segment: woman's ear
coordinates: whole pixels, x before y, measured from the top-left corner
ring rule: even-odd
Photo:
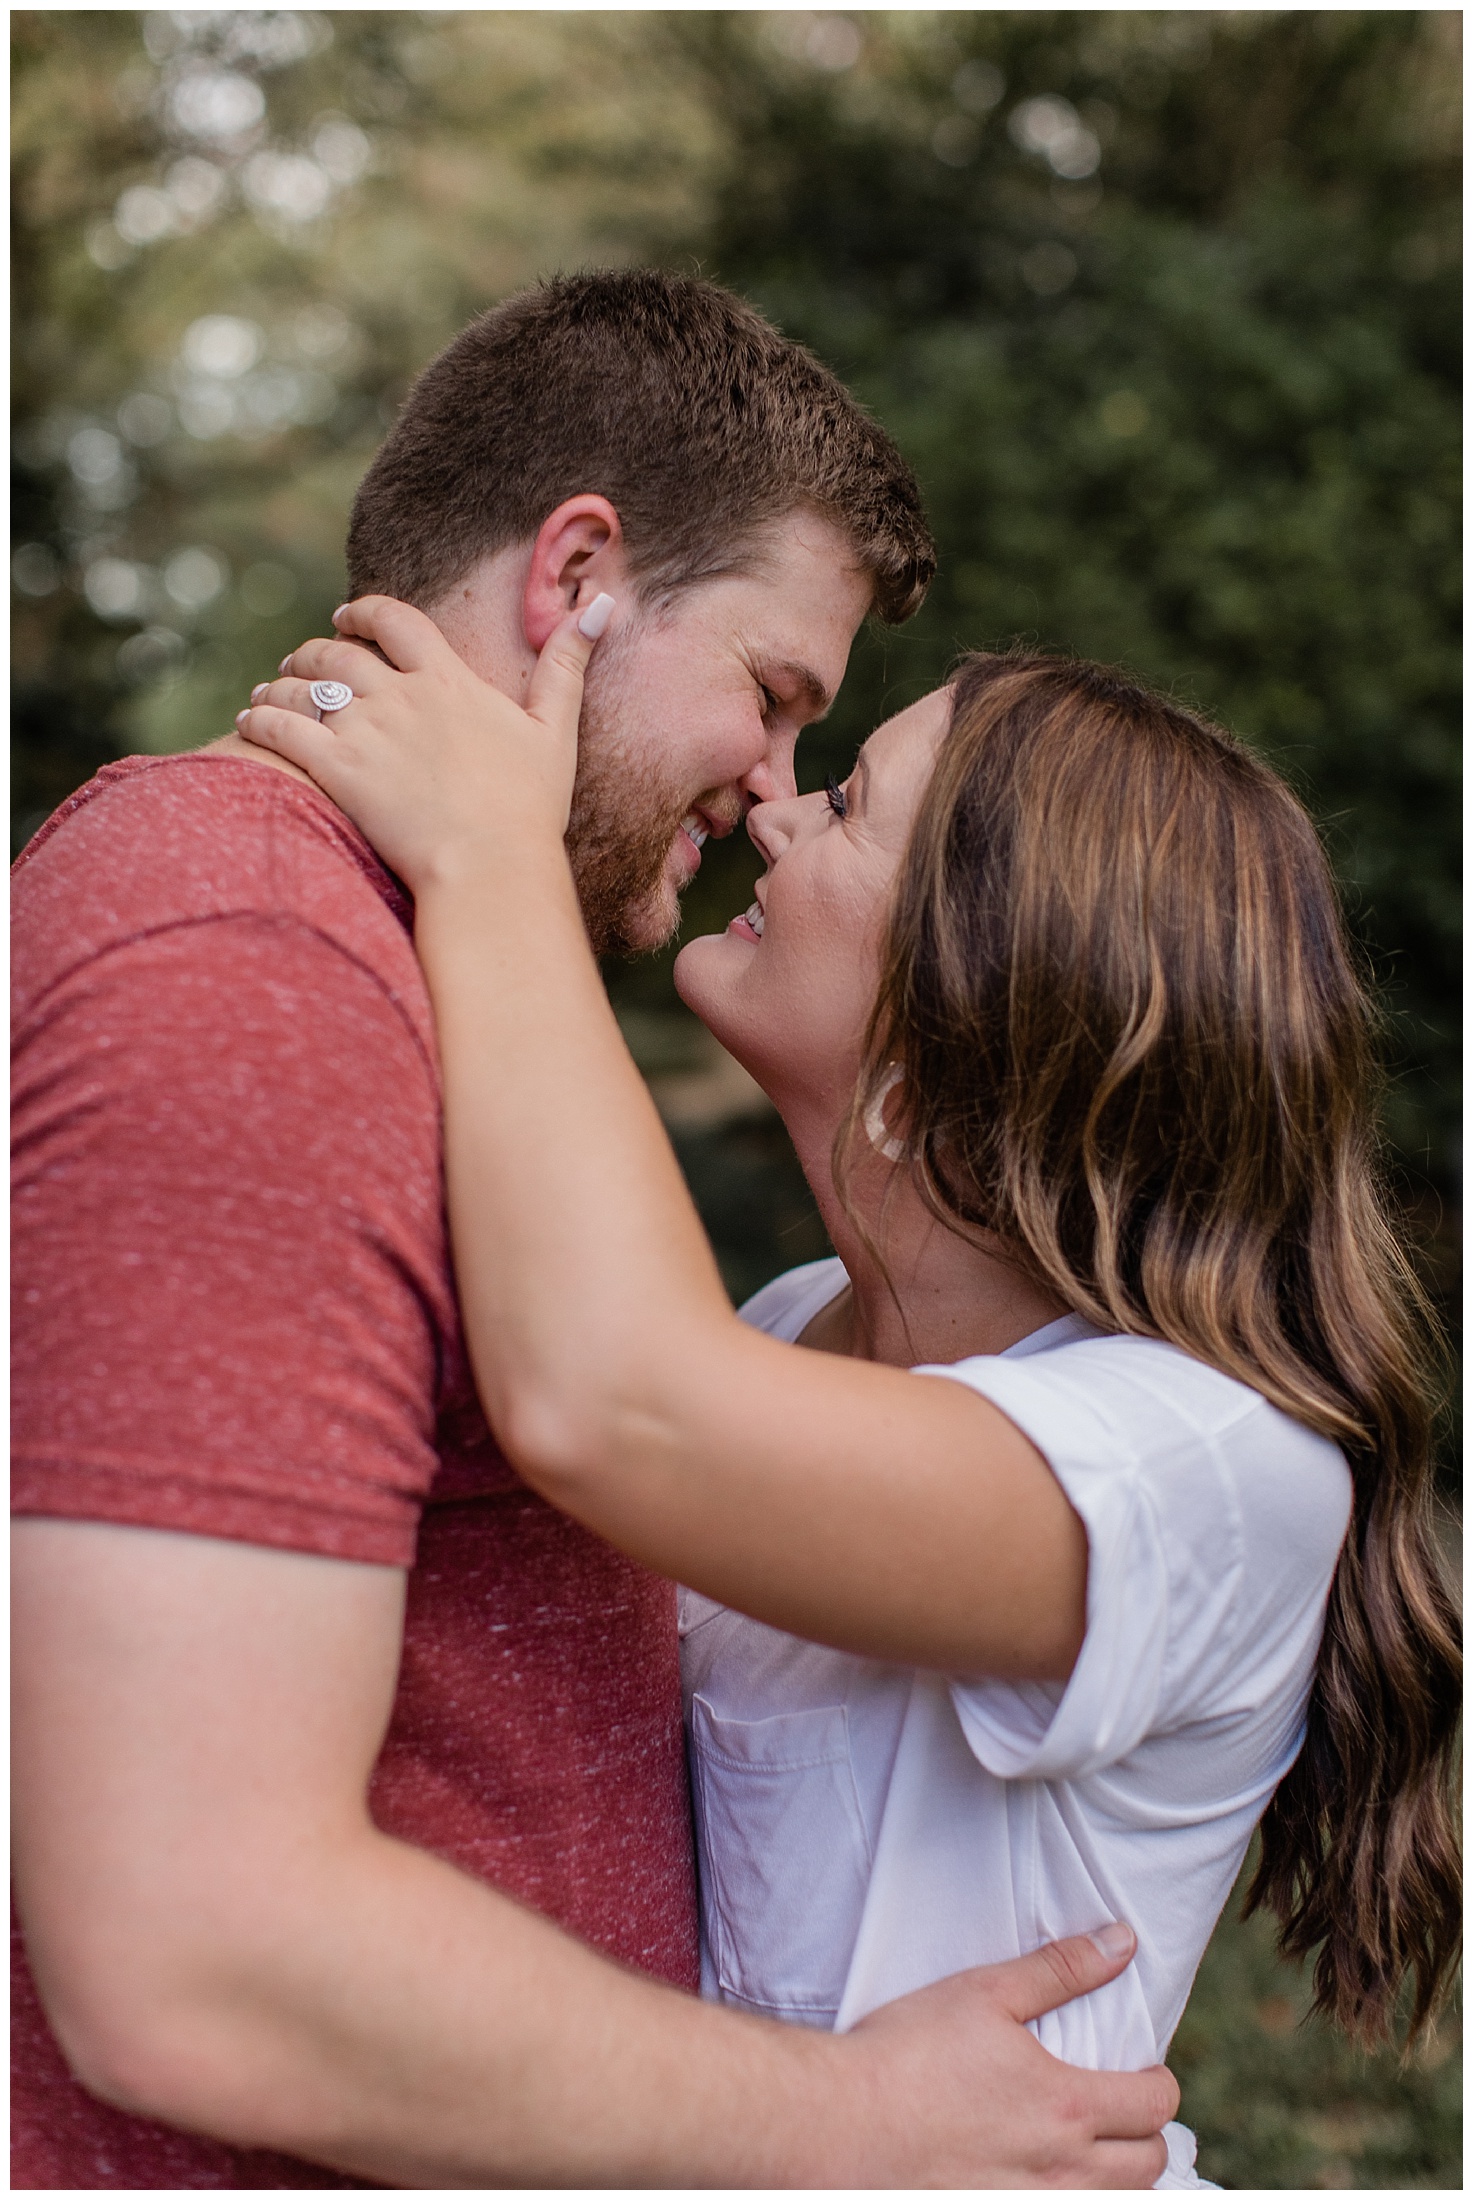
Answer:
[[[534,542],[522,603],[522,630],[530,648],[539,653],[554,629],[575,605],[590,603],[602,591],[618,597],[627,590],[621,525],[617,511],[605,497],[584,493],[563,501],[544,521]]]

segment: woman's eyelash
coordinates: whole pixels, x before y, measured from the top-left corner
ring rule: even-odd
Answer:
[[[847,799],[844,791],[830,774],[824,789],[829,807],[836,817],[843,819],[847,813]]]

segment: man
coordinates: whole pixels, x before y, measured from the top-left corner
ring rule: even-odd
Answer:
[[[26,853],[17,882],[16,1866],[19,1913],[15,2181],[19,2186],[1149,2183],[1176,2095],[1165,2072],[1114,2078],[1065,2071],[1036,2047],[1023,2021],[1118,1972],[1130,1948],[1078,1942],[929,1990],[837,2041],[694,2003],[695,1899],[681,1743],[672,1590],[537,1501],[508,1469],[480,1415],[465,1364],[443,1224],[434,1032],[400,889],[320,792],[232,738],[192,757],[125,761],[73,797]],[[907,616],[933,570],[914,483],[892,446],[829,374],[731,297],[702,284],[637,273],[549,283],[476,322],[426,371],[358,495],[349,544],[351,586],[420,602],[477,672],[516,694],[567,604],[602,587],[640,609],[590,682],[571,846],[590,933],[599,946],[651,947],[668,934],[707,833],[729,831],[750,802],[790,791],[793,741],[837,690],[861,618]]]

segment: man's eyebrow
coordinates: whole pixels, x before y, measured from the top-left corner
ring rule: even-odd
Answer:
[[[816,718],[826,716],[835,698],[812,668],[793,660],[772,660],[769,669],[776,675],[784,675],[793,680],[802,692],[803,698],[811,707]]]

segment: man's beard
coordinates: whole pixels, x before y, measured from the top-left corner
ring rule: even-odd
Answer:
[[[579,756],[566,843],[585,924],[595,954],[628,954],[658,949],[678,930],[679,914],[665,908],[662,887],[670,850],[692,803],[683,792],[657,776],[647,753],[635,760],[614,728],[618,689],[608,676],[617,669],[606,661],[588,684],[581,718]]]

